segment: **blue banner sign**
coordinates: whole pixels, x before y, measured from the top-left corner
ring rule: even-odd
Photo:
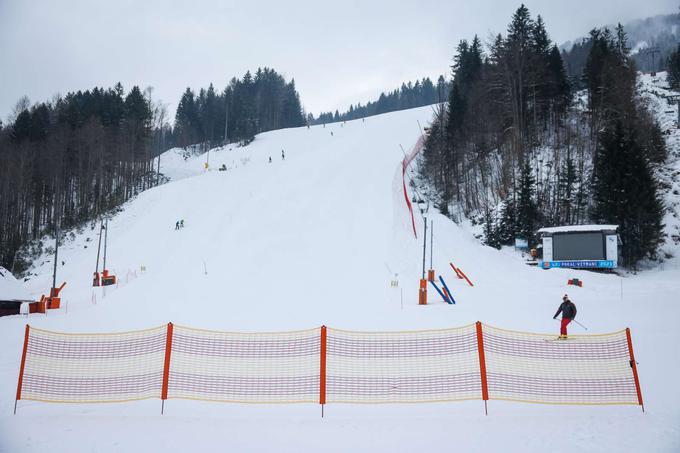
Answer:
[[[613,260],[584,260],[582,261],[545,261],[540,264],[541,267],[545,269],[556,268],[614,268],[615,264]]]

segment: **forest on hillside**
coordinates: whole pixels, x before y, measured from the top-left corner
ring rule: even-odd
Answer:
[[[348,110],[342,113],[338,111],[321,113],[316,119],[310,114],[307,120],[312,124],[323,124],[357,119],[385,113],[424,106],[442,102],[447,99],[450,85],[445,79],[443,75],[439,75],[436,87],[428,76],[414,83],[410,81],[402,84],[400,88],[379,95],[378,100],[370,101],[364,105],[360,103],[350,106]]]
[[[201,88],[197,95],[189,88],[183,93],[179,102],[175,118],[174,131],[175,145],[183,147],[202,143],[206,149],[219,143],[230,142],[249,143],[259,133],[277,129],[304,126],[306,122],[299,95],[295,87],[295,81],[286,82],[282,76],[272,69],[266,67],[257,69],[253,76],[249,70],[242,78],[232,78],[227,86],[221,92],[217,92],[212,83],[207,89]]]
[[[645,257],[653,258],[662,240],[663,208],[654,176],[654,169],[666,160],[666,149],[659,125],[637,95],[635,62],[631,59],[624,28],[591,30],[588,55],[579,80],[582,90],[569,80],[560,50],[551,41],[541,16],[534,18],[523,4],[514,14],[505,35],[499,34],[485,47],[478,37],[458,43],[453,60],[452,86],[447,104],[441,104],[427,135],[420,171],[421,182],[428,188],[428,195],[443,213],[455,218],[461,214],[483,218],[485,242],[494,247],[513,243],[516,237],[527,239],[531,245],[537,245],[536,230],[543,226],[580,224],[589,222],[619,224],[624,264],[633,266]]]
[[[164,110],[151,102],[149,95],[136,86],[126,93],[121,85],[110,88],[99,88],[71,93],[50,102],[41,102],[31,106],[25,98],[18,104],[13,121],[0,129],[0,265],[17,272],[23,271],[30,263],[32,253],[22,246],[46,233],[53,234],[58,228],[67,229],[97,218],[159,182],[153,167],[153,157],[161,150],[162,134],[169,132],[163,126]]]

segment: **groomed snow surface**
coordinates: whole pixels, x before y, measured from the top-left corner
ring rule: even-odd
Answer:
[[[68,405],[20,401],[17,416],[12,416],[25,319],[19,316],[0,318],[0,446],[1,452],[152,451],[454,451],[680,451],[679,318],[680,270],[676,259],[641,274],[618,276],[560,269],[545,271],[529,266],[512,250],[498,251],[481,245],[469,231],[434,213],[435,269],[444,276],[458,304],[448,306],[429,290],[429,306],[416,305],[423,242],[414,239],[401,188],[401,145],[408,151],[433,113],[426,107],[351,122],[262,133],[248,148],[231,147],[210,151],[210,171],[203,170],[206,155],[184,159],[177,150],[165,153],[160,164],[172,182],[142,193],[109,222],[108,264],[122,282],[118,288],[92,290],[91,279],[96,257],[97,228],[85,230],[60,248],[58,281],[68,281],[62,294],[69,308],[29,317],[28,322],[35,327],[67,332],[110,332],[152,327],[171,321],[182,325],[230,331],[283,331],[327,325],[338,328],[375,331],[453,327],[479,320],[501,327],[525,331],[558,332],[559,324],[551,319],[565,291],[579,307],[579,319],[593,334],[631,327],[647,413],[634,406],[549,406],[489,401],[489,416],[485,416],[482,402],[394,405],[327,405],[323,420],[318,405],[245,405],[169,400],[161,417],[159,400],[104,405]],[[51,285],[51,256],[40,258],[25,288],[35,297]],[[448,262],[461,267],[475,284],[474,288],[455,278]],[[567,280],[576,276],[584,282],[583,288],[567,287]],[[184,219],[185,228],[175,231],[175,221]],[[396,273],[400,288],[389,286]],[[423,223],[417,215],[420,237]],[[228,171],[216,171],[224,163]]]

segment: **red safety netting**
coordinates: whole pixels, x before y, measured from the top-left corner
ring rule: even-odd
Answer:
[[[406,187],[406,172],[408,167],[414,158],[419,154],[422,149],[424,145],[424,136],[421,136],[408,155],[406,155],[402,161],[402,179],[403,191],[408,210],[410,214],[414,235],[417,239],[417,234],[411,200],[410,199]]]

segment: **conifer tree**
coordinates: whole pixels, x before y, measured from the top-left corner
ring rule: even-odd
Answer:
[[[667,81],[672,89],[676,90],[680,90],[680,43],[676,49],[676,50],[671,53],[668,59],[667,66]]]
[[[497,236],[500,243],[504,245],[512,245],[516,236],[517,227],[516,206],[514,201],[512,198],[508,198],[502,203],[501,214],[497,230]]]
[[[601,223],[619,225],[619,235],[622,241],[621,251],[624,263],[629,266],[634,266],[640,260],[646,257],[655,257],[656,251],[663,238],[663,206],[658,195],[655,181],[650,167],[638,142],[635,129],[625,128],[623,121],[619,120],[600,134],[595,159],[593,187],[592,191],[594,199],[592,218]]]
[[[516,210],[517,222],[516,233],[521,237],[527,240],[530,246],[535,245],[535,235],[537,227],[538,217],[538,210],[535,198],[535,182],[530,165],[526,162],[522,168],[519,180],[519,186],[517,190],[517,203]]]

